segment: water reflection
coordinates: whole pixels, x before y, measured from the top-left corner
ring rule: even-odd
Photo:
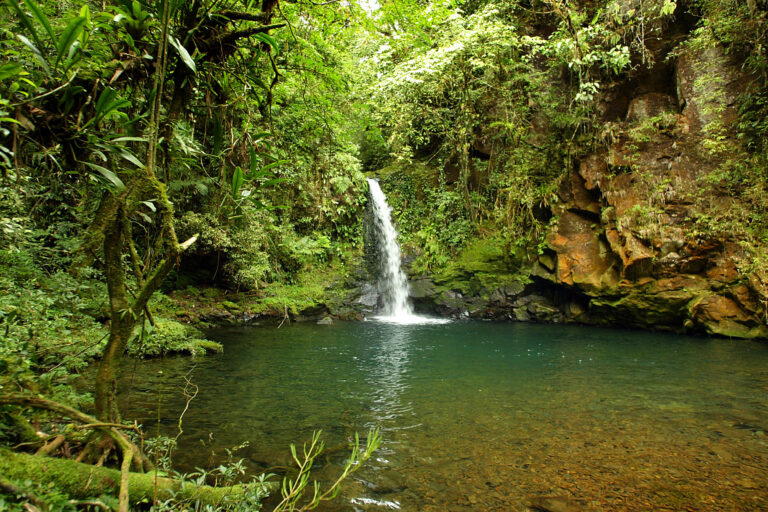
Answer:
[[[385,324],[381,328],[371,348],[372,353],[369,360],[365,362],[364,368],[367,372],[370,387],[373,391],[373,400],[371,404],[371,418],[373,424],[391,428],[394,422],[402,424],[402,416],[413,413],[411,401],[403,401],[402,395],[407,385],[405,381],[406,375],[409,371],[410,357],[410,345],[413,341],[408,338],[409,329],[404,326],[393,324]]]

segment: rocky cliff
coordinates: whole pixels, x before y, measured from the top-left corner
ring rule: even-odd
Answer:
[[[548,226],[543,247],[513,251],[503,233],[480,233],[451,260],[429,272],[411,271],[413,298],[419,308],[439,314],[520,321],[565,322],[667,330],[744,338],[768,338],[766,319],[766,276],[754,262],[761,243],[748,242],[745,227],[756,207],[755,198],[728,184],[738,166],[737,101],[753,82],[746,76],[740,59],[717,45],[700,48],[675,44],[689,27],[668,27],[668,33],[654,49],[654,65],[604,88],[598,109],[601,143],[580,152],[563,171],[557,196],[537,212],[539,222]],[[476,135],[472,151],[482,156],[490,136],[481,130]],[[534,124],[531,141],[547,129],[546,123]],[[440,173],[451,176],[450,161]]]

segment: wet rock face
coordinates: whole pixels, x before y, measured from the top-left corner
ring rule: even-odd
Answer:
[[[671,95],[662,93],[649,93],[637,97],[632,100],[629,106],[627,117],[627,122],[637,122],[656,117],[666,112],[676,112],[678,109],[677,100]]]
[[[737,117],[736,99],[743,90],[743,75],[740,69],[740,65],[718,45],[710,48],[686,51],[678,57],[676,71],[676,82],[678,99],[683,115],[687,121],[691,131],[702,130],[715,121],[728,125],[735,121]]]

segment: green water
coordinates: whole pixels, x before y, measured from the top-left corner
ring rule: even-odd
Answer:
[[[249,446],[237,452],[253,471],[290,464],[289,443],[307,440],[315,429],[323,429],[327,446],[339,446],[354,432],[380,427],[385,441],[374,459],[345,486],[339,501],[322,510],[503,511],[524,510],[525,497],[547,495],[572,497],[593,510],[768,510],[768,345],[752,342],[695,338],[653,333],[578,327],[460,322],[438,325],[399,325],[367,322],[320,326],[303,324],[280,328],[243,328],[215,330],[209,336],[225,345],[224,353],[214,357],[153,359],[137,366],[130,393],[123,397],[123,411],[155,432],[158,394],[162,394],[160,430],[172,435],[185,401],[181,392],[187,372],[200,391],[185,414],[177,462],[187,469],[221,461],[225,448],[249,441]],[[345,454],[339,450],[318,463],[317,477],[332,478]]]

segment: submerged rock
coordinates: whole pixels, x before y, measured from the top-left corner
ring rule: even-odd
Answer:
[[[587,512],[588,510],[578,501],[568,497],[548,496],[531,496],[524,499],[524,505],[530,509],[539,512]]]

